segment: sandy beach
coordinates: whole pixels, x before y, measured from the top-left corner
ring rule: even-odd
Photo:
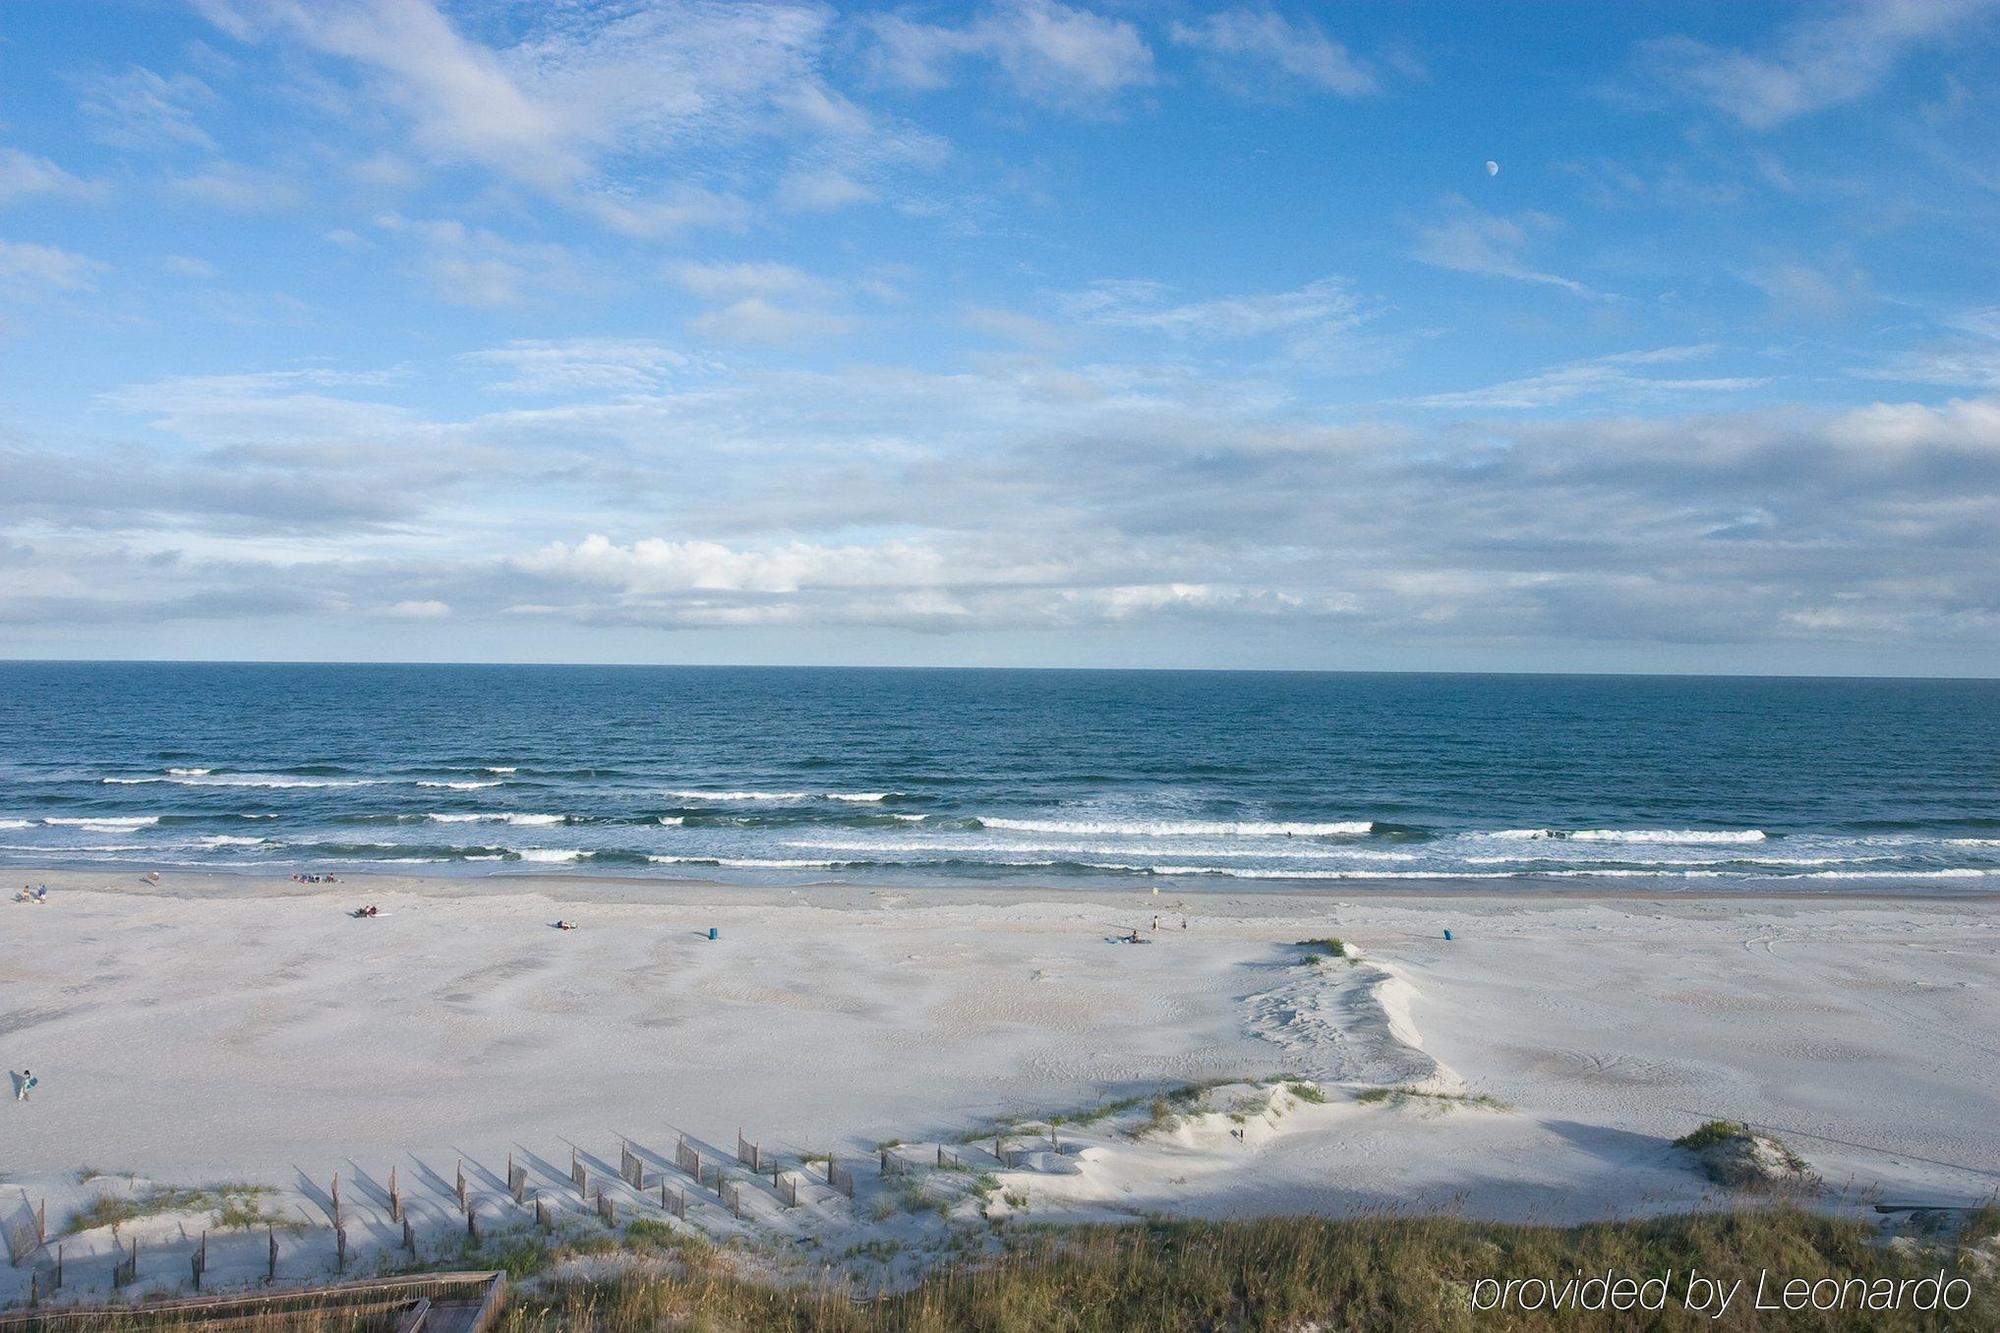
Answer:
[[[503,1180],[510,1153],[570,1216],[587,1210],[566,1184],[572,1149],[614,1187],[622,1140],[642,1158],[644,1189],[694,1187],[672,1164],[679,1137],[732,1155],[737,1129],[801,1171],[801,1205],[785,1208],[767,1178],[738,1218],[710,1202],[688,1224],[718,1238],[793,1239],[817,1261],[893,1235],[909,1268],[961,1224],[1017,1214],[1043,1220],[1400,1209],[1552,1221],[1621,1217],[1726,1200],[1669,1141],[1711,1116],[1744,1120],[1791,1142],[1825,1183],[1824,1206],[1976,1202],[2000,1190],[2000,1138],[1989,1081],[2000,1043],[2000,899],[1945,897],[1504,894],[1416,895],[1346,885],[1338,895],[824,887],[766,889],[607,879],[362,877],[326,886],[263,879],[14,871],[51,889],[47,905],[0,904],[0,1055],[41,1078],[32,1100],[5,1104],[0,1216],[45,1205],[51,1244],[80,1207],[162,1186],[268,1186],[258,1208],[305,1225],[286,1241],[291,1276],[331,1265],[327,1188],[340,1172],[352,1245],[393,1249],[383,1184],[394,1165],[414,1218],[440,1234],[463,1229],[450,1185],[462,1160],[496,1227],[520,1221]],[[112,1245],[141,1237],[148,1255],[188,1244],[205,1224],[197,1208],[62,1236],[77,1291],[107,1280]],[[966,1163],[913,1202],[909,1180],[881,1178],[877,1146],[897,1139],[899,1159],[935,1167],[940,1142]],[[216,1235],[212,1273],[262,1274],[265,1232]],[[828,1152],[856,1170],[851,1202],[796,1159]],[[1296,942],[1332,935],[1358,956],[1318,962]],[[1018,1121],[1003,1167],[981,1127]],[[0,1269],[0,1302],[25,1293],[28,1267]],[[1153,1098],[1192,1084],[1217,1084],[1158,1115]],[[187,1266],[162,1259],[150,1280],[172,1290]]]

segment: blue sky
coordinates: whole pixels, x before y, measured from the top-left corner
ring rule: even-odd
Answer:
[[[2000,6],[1980,0],[1784,6],[997,4],[880,6],[380,0],[137,2],[0,6],[0,655],[1994,674],[2000,646]]]

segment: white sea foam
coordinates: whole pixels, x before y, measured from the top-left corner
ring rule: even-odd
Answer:
[[[1858,878],[1881,879],[1946,879],[1979,878],[2000,873],[1990,870],[1971,868],[1953,868],[1949,869],[1898,871],[1894,870],[1876,871],[1824,871],[1805,874],[1799,878],[1838,878],[1847,879]]]
[[[648,855],[649,862],[666,864],[705,865],[735,868],[833,868],[845,863],[827,860],[736,858],[713,856],[686,856]]]
[[[1100,835],[1134,837],[1297,837],[1358,836],[1373,832],[1373,821],[1299,822],[1155,820],[1141,821],[1091,821],[1039,820],[981,816],[978,821],[984,828],[1012,831],[1077,835]]]
[[[780,792],[756,791],[715,791],[667,790],[662,794],[679,799],[732,802],[763,802],[810,799],[811,793],[798,791]]]
[[[261,837],[229,835],[202,836],[199,841],[202,845],[212,847],[265,845],[271,840]]]
[[[517,766],[486,766],[483,771],[494,774],[510,774],[518,772]]]
[[[787,841],[785,846],[859,852],[998,853],[1049,853],[1083,855],[1129,853],[1133,848],[1122,844],[1088,843],[967,841],[942,837],[935,839],[884,838],[880,839],[800,838]],[[1418,859],[1417,853],[1348,847],[1280,845],[1241,848],[1205,847],[1193,850],[1196,855],[1226,857],[1252,857],[1286,860],[1356,860],[1409,861]]]
[[[665,826],[683,826],[685,822],[684,817],[680,816],[659,816],[657,820],[658,824]]]
[[[160,815],[146,816],[116,817],[46,817],[41,820],[44,825],[62,827],[75,827],[92,830],[128,829],[153,826],[159,822]]]
[[[1486,836],[1508,840],[1565,840],[1583,842],[1685,844],[1730,844],[1762,842],[1768,837],[1762,830],[1639,830],[1591,829],[1570,831],[1547,829],[1513,829],[1494,832]]]
[[[855,803],[876,803],[888,800],[897,793],[849,793],[830,792],[823,794],[827,800]]]
[[[483,812],[479,813],[430,813],[424,817],[430,821],[449,824],[484,822],[503,823],[515,826],[550,826],[562,824],[567,819],[565,815],[503,812]]]
[[[60,848],[51,848],[43,845],[25,844],[0,844],[0,850],[66,855],[82,852],[94,853],[150,850],[146,844],[104,844],[76,845]]]
[[[500,781],[460,780],[447,781],[431,780],[420,780],[417,785],[425,788],[459,790],[474,790],[495,787],[502,785]]]
[[[345,788],[377,784],[379,779],[348,779],[327,777],[248,773],[240,774],[189,773],[185,775],[125,778],[111,777],[100,779],[103,784],[132,785],[163,783],[187,786],[241,787],[287,789]]]
[[[572,849],[547,849],[532,848],[528,849],[518,849],[514,852],[522,861],[544,863],[572,862],[580,859],[587,853]]]
[[[9,819],[0,819],[0,829],[15,830],[24,829],[31,826],[31,821],[23,819]]]
[[[211,774],[213,770],[206,767],[170,767],[167,771],[168,775],[185,777],[192,776],[206,776]]]
[[[1947,845],[1960,846],[2000,846],[2000,838],[1987,838],[1968,837],[1964,838],[1953,838],[1944,840]]]

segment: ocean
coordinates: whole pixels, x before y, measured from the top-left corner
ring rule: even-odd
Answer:
[[[481,874],[552,871],[756,882],[1171,884],[1189,889],[1275,883],[1301,889],[1438,881],[1885,888],[1911,892],[2000,887],[2000,682],[1379,674],[860,669],[0,663],[0,856],[7,864],[347,873],[369,869]]]

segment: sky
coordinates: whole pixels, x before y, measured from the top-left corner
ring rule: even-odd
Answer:
[[[792,663],[2000,675],[2000,4],[1987,0],[1780,4],[1061,3],[842,5],[664,0],[16,0],[0,5],[0,657]]]

